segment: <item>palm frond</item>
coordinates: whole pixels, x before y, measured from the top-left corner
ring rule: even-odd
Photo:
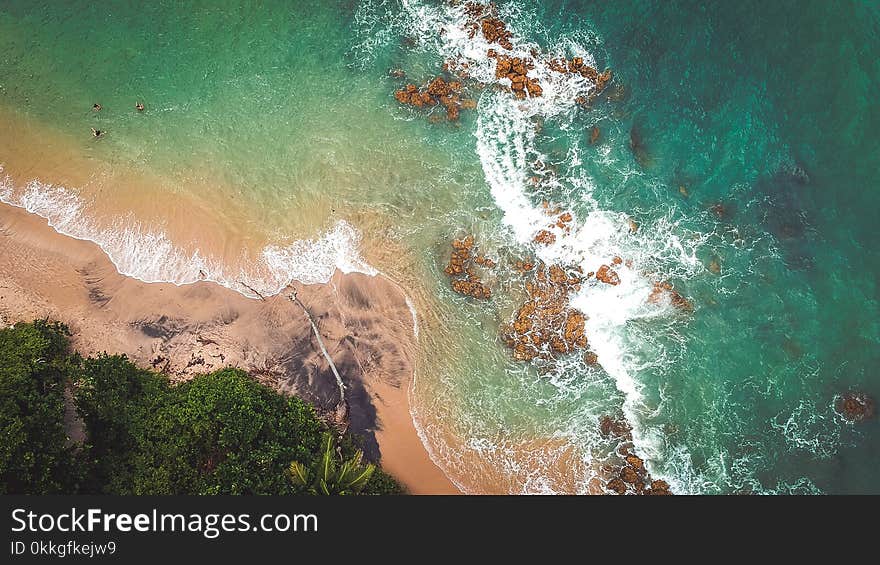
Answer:
[[[289,472],[294,483],[304,487],[310,485],[310,474],[307,468],[301,462],[295,461],[289,465]]]

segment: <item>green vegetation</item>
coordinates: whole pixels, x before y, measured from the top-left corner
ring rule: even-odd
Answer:
[[[304,489],[309,493],[318,495],[349,494],[357,494],[366,487],[375,470],[375,466],[371,464],[362,465],[363,454],[359,449],[352,458],[346,458],[337,451],[332,433],[326,432],[322,435],[320,454],[314,461],[311,470],[302,463],[296,460],[289,465],[289,472],[294,484]]]
[[[389,476],[372,465],[362,465],[360,452],[354,445],[354,438],[346,437],[337,445],[333,435],[317,417],[313,408],[296,398],[280,395],[236,369],[224,369],[174,386],[164,375],[138,368],[123,356],[104,355],[85,359],[68,353],[67,329],[62,325],[36,322],[0,329],[0,493],[209,494],[296,494],[300,493],[377,494],[401,493],[401,487]],[[68,440],[64,426],[64,386],[71,386],[75,408],[85,424],[86,440],[80,445]],[[289,472],[294,466],[316,481],[296,479]],[[327,473],[310,475],[323,464]]]
[[[47,494],[69,492],[76,488],[79,470],[73,447],[68,444],[64,428],[64,389],[70,367],[67,355],[67,329],[61,325],[40,321],[0,330],[0,494],[22,493]]]

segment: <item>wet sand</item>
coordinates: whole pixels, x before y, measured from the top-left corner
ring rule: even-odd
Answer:
[[[101,352],[124,353],[140,365],[162,371],[176,381],[226,366],[238,366],[277,390],[302,397],[328,416],[334,411],[338,393],[336,382],[301,308],[286,297],[294,288],[263,300],[252,299],[209,281],[180,286],[164,283],[147,283],[121,275],[103,251],[96,244],[59,234],[41,218],[14,207],[0,203],[0,324],[46,317],[60,320],[71,326],[73,347],[86,356]],[[415,494],[443,494],[459,492],[430,459],[415,430],[409,408],[409,397],[417,351],[412,315],[401,288],[385,277],[337,272],[328,284],[294,285],[297,295],[317,322],[323,340],[346,385],[351,430],[364,436],[364,450]]]

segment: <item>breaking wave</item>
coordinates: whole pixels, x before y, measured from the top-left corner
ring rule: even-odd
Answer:
[[[162,282],[180,285],[209,280],[253,298],[256,291],[265,296],[278,294],[293,281],[309,284],[328,282],[337,269],[345,273],[357,272],[372,275],[379,273],[359,256],[360,233],[344,220],[314,239],[299,240],[283,245],[269,245],[263,248],[258,259],[243,262],[244,266],[232,269],[224,260],[205,254],[198,249],[188,251],[175,244],[163,230],[145,228],[132,216],[98,219],[89,214],[89,204],[70,189],[33,180],[18,191],[7,177],[0,181],[0,202],[22,208],[47,220],[48,224],[59,233],[97,244],[107,255],[121,274],[147,282]]]
[[[560,74],[547,67],[549,56],[582,57],[587,65],[597,65],[591,53],[573,37],[554,42],[559,51],[535,59],[533,53],[547,51],[525,38],[517,23],[527,18],[514,3],[499,7],[499,16],[514,34],[510,56],[534,59],[536,65],[527,74],[541,84],[544,96],[519,100],[491,85],[510,86],[509,78],[495,78],[494,61],[485,55],[492,46],[478,32],[471,37],[466,29],[467,17],[462,6],[438,6],[403,0],[405,20],[396,20],[393,25],[402,26],[410,37],[422,38],[419,47],[433,52],[445,61],[464,62],[471,78],[488,85],[478,100],[475,134],[477,152],[492,198],[503,213],[504,231],[516,244],[530,248],[537,258],[546,263],[579,266],[587,273],[619,256],[629,261],[618,270],[620,285],[585,285],[571,304],[587,315],[586,328],[592,350],[597,354],[603,369],[623,396],[623,412],[632,425],[636,451],[651,464],[662,463],[670,456],[661,430],[646,427],[645,416],[659,409],[643,399],[641,376],[664,365],[676,353],[659,349],[648,362],[638,351],[647,345],[638,341],[647,336],[631,327],[636,320],[671,318],[673,307],[648,303],[654,281],[687,278],[705,270],[695,254],[706,237],[679,226],[671,212],[634,232],[625,213],[603,208],[593,197],[593,183],[580,166],[578,133],[567,128],[577,108],[576,98],[589,95],[595,85],[577,74]],[[553,483],[534,468],[553,460],[561,452],[516,462],[509,447],[485,438],[472,438],[466,448],[522,477],[526,492],[557,492]],[[599,407],[577,414],[553,433],[586,448],[579,491],[583,492],[597,467],[589,459],[602,456],[597,432]],[[584,393],[603,377],[580,362],[570,362],[550,378],[561,398]],[[537,124],[552,123],[570,142],[564,165],[565,174],[556,174],[548,165],[552,159],[542,151],[536,133]],[[667,479],[676,493],[698,491],[700,480],[687,465],[688,455],[678,453],[675,477],[663,472],[665,464],[651,470],[653,475]],[[547,213],[547,199],[575,216],[567,232],[551,223]],[[455,466],[455,453],[438,454],[449,446],[427,446],[443,467]],[[538,230],[549,230],[556,236],[553,244],[537,246],[532,242]]]

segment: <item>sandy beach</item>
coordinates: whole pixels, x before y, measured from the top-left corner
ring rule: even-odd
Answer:
[[[164,283],[147,283],[121,275],[97,244],[59,234],[41,218],[15,207],[0,203],[0,324],[39,318],[57,319],[69,325],[75,349],[86,356],[102,352],[124,353],[140,365],[162,371],[176,381],[227,366],[238,366],[275,389],[304,398],[323,412],[330,413],[337,402],[337,385],[302,309],[287,297],[293,290],[317,323],[324,343],[345,384],[351,431],[364,436],[364,450],[415,494],[446,494],[459,492],[430,459],[415,431],[408,400],[417,353],[412,314],[401,289],[385,277],[336,273],[328,284],[297,285],[276,296],[252,299],[209,281],[180,286]]]

